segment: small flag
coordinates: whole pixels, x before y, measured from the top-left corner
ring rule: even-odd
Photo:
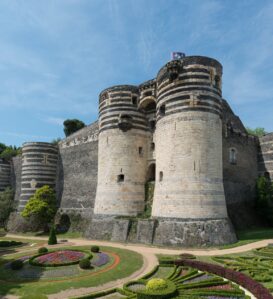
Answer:
[[[171,52],[171,59],[174,60],[181,59],[185,57],[186,56],[185,53],[181,52]]]

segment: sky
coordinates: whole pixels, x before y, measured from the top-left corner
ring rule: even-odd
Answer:
[[[0,0],[0,142],[18,146],[27,141],[51,141],[56,138],[64,136],[62,122],[68,118],[77,118],[89,124],[98,118],[98,95],[103,89],[113,85],[124,84],[138,84],[155,77],[159,69],[170,60],[170,52],[180,51],[190,55],[208,56],[219,60],[223,66],[223,96],[230,104],[234,111],[248,128],[263,127],[269,132],[273,131],[273,0],[113,0]]]

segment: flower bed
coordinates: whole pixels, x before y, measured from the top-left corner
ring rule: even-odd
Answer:
[[[105,253],[99,252],[98,254],[97,252],[97,257],[93,262],[92,260],[92,265],[95,266],[99,267],[104,265],[108,263],[109,261],[109,256]]]
[[[61,266],[77,264],[79,263],[79,261],[85,258],[89,258],[89,259],[93,256],[90,254],[85,253],[87,252],[76,250],[58,250],[60,251],[56,251],[44,254],[37,255],[31,258],[29,261],[30,264],[36,266],[54,267]]]
[[[259,283],[247,276],[242,273],[235,271],[234,270],[225,268],[221,266],[193,260],[179,260],[174,263],[177,265],[189,266],[195,268],[196,268],[202,271],[206,271],[218,275],[227,279],[235,282],[239,285],[242,286],[247,289],[258,299],[273,299],[273,296],[271,295],[269,290],[268,290]]]

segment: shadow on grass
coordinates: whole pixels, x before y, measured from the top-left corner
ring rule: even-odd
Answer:
[[[246,230],[241,230],[236,232],[239,240],[242,241],[252,240],[255,241],[267,239],[273,239],[273,226],[272,228],[268,227],[257,227],[259,228],[254,228]]]
[[[44,271],[43,267],[36,267],[29,265],[28,261],[26,256],[22,256],[18,258],[10,258],[9,256],[16,253],[15,249],[10,248],[12,249],[8,249],[0,251],[0,298],[3,299],[8,295],[16,294],[17,290],[21,288],[23,283],[39,281]],[[22,269],[18,270],[12,270],[10,264],[14,261],[20,259],[24,261],[24,265]],[[37,296],[32,298],[38,298]]]

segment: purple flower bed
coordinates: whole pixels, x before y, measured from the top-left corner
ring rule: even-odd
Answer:
[[[99,267],[108,263],[110,259],[109,260],[109,256],[105,253],[102,252],[98,253],[97,252],[97,257],[93,262],[92,260],[92,265]]]
[[[59,250],[61,251],[57,251],[39,256],[34,259],[34,263],[35,262],[42,265],[56,265],[70,263],[79,261],[85,257],[84,253],[79,251],[65,250]]]

